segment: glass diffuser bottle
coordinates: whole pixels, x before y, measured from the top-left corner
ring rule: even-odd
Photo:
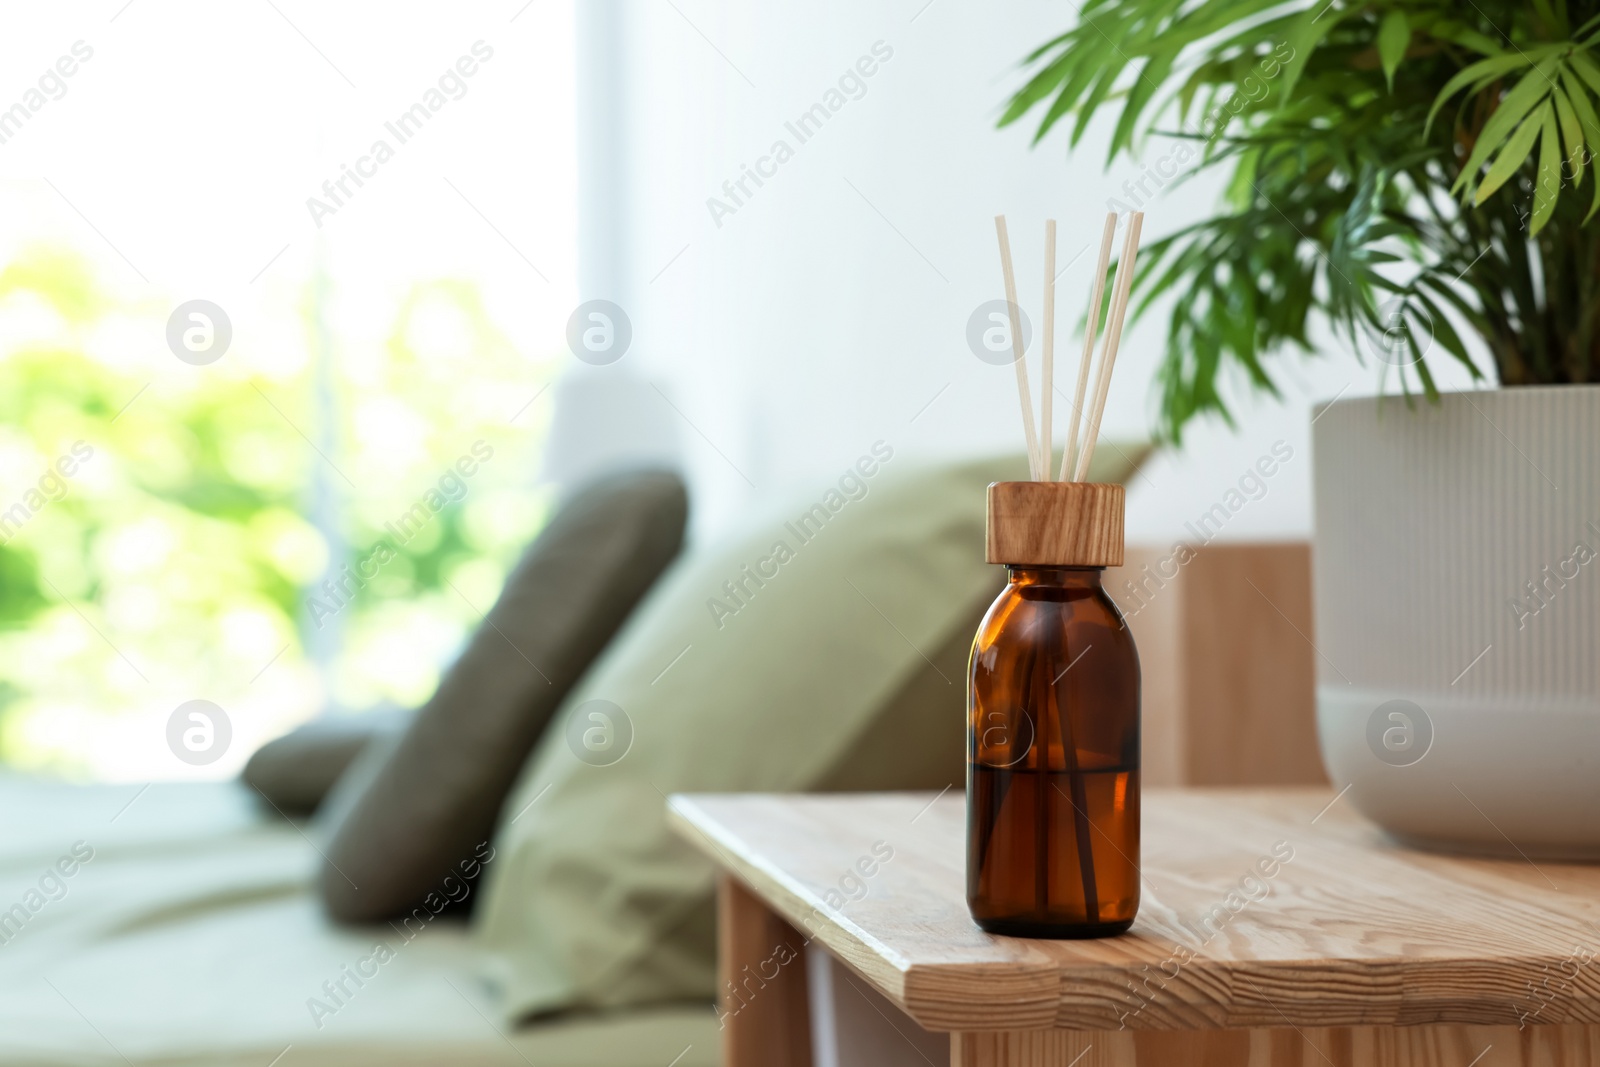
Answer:
[[[1140,670],[1135,645],[1119,611],[1102,586],[1103,569],[1123,563],[1123,487],[1096,482],[995,482],[988,489],[987,560],[1007,566],[1009,582],[988,612],[973,642],[968,684],[967,893],[970,911],[980,927],[995,934],[1049,938],[1090,938],[1118,934],[1130,928],[1139,904]]]

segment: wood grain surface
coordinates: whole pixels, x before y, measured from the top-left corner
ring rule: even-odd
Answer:
[[[1326,785],[1315,728],[1315,650],[1312,645],[1311,552],[1307,542],[1171,545],[1167,548],[1128,545],[1125,566],[1106,570],[1103,584],[1123,612],[1138,645],[1143,679],[1143,727],[1142,780],[1146,786]]]
[[[1124,488],[1120,484],[1075,482],[1023,482],[991,482],[987,492],[986,560],[991,563],[1036,566],[1121,566],[1124,560]]]
[[[964,799],[959,793],[810,796],[675,796],[668,805],[671,822],[805,936],[816,940],[924,1028],[939,1031],[1176,1031],[1233,1028],[1347,1028],[1467,1024],[1509,1027],[1600,1022],[1600,867],[1452,857],[1406,850],[1390,842],[1329,789],[1217,790],[1148,790],[1144,797],[1143,902],[1131,933],[1102,941],[1054,942],[987,936],[971,922],[964,900]]]
[[[724,874],[718,882],[718,934],[719,1018],[725,1064],[758,1063],[774,1067],[812,1067],[812,1053],[807,994],[806,938],[781,919],[732,876]]]
[[[1132,1031],[1105,1033],[1059,1031],[963,1034],[952,1037],[950,1067],[1592,1067],[1600,1062],[1600,1026],[1571,1025],[1518,1027],[1446,1026],[1234,1030],[1181,1033]]]

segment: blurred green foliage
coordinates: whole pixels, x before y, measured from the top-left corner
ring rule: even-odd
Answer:
[[[530,489],[531,461],[545,418],[539,408],[506,422],[553,368],[520,355],[493,323],[473,285],[448,279],[417,284],[400,297],[389,336],[383,344],[337,346],[330,405],[316,404],[310,307],[295,308],[292,351],[262,351],[235,320],[234,350],[213,366],[192,367],[173,358],[163,343],[167,306],[132,306],[99,284],[86,259],[56,248],[34,248],[0,269],[0,514],[26,498],[58,457],[92,449],[56,496],[0,537],[0,757],[11,764],[93,776],[158,776],[165,717],[179,701],[199,696],[220,701],[235,721],[235,764],[258,742],[331,704],[424,700],[445,660],[492,601],[507,568],[544,519],[545,500]],[[306,657],[313,624],[305,599],[328,571],[361,554],[479,438],[496,448],[462,499],[446,508],[336,617],[335,659],[321,670]],[[332,499],[336,534],[329,538],[305,514],[319,477]],[[321,409],[333,412],[336,447],[325,461],[313,447]]]

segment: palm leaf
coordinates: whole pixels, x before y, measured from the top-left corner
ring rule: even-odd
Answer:
[[[1540,162],[1534,183],[1535,197],[1530,234],[1536,237],[1550,220],[1558,199],[1561,185],[1559,135],[1553,106],[1547,102],[1541,109],[1543,117],[1540,134]]]
[[[1275,354],[1291,349],[1315,356],[1328,348],[1316,318],[1357,349],[1385,301],[1396,300],[1411,337],[1406,368],[1379,365],[1380,383],[1415,398],[1438,396],[1440,359],[1476,380],[1486,374],[1472,354],[1472,333],[1483,339],[1502,382],[1600,381],[1600,223],[1600,175],[1589,174],[1600,137],[1600,1],[1540,0],[1084,0],[1078,23],[1028,56],[1024,84],[1004,109],[1002,125],[1036,115],[1036,140],[1070,117],[1067,145],[1081,145],[1096,114],[1112,113],[1108,161],[1135,155],[1149,133],[1175,129],[1199,155],[1163,192],[1221,169],[1221,203],[1213,213],[1147,246],[1134,281],[1134,315],[1166,315],[1166,353],[1156,378],[1160,433],[1176,442],[1196,416],[1233,423],[1226,380],[1272,394],[1279,386]],[[1561,188],[1595,180],[1589,203]]]
[[[1287,35],[1287,44],[1293,51],[1293,57],[1284,67],[1282,74],[1281,103],[1287,103],[1291,98],[1295,88],[1314,52],[1317,44],[1328,34],[1334,30],[1345,16],[1345,12],[1333,10],[1333,0],[1324,3],[1315,3],[1298,17]]]
[[[1547,101],[1536,111],[1523,120],[1521,124],[1506,142],[1503,149],[1477,188],[1474,203],[1479,206],[1502,185],[1513,176],[1528,158],[1535,139],[1541,131],[1545,119],[1554,110]]]
[[[1460,176],[1452,187],[1452,192],[1463,187],[1469,192],[1472,188],[1480,170],[1494,151],[1506,145],[1509,150],[1508,140],[1525,116],[1544,100],[1554,84],[1548,74],[1556,68],[1557,61],[1553,59],[1540,64],[1531,74],[1525,76],[1505,95],[1480,132],[1471,154],[1462,169]]]
[[[1394,74],[1405,54],[1411,40],[1411,29],[1405,11],[1399,7],[1387,12],[1382,21],[1377,38],[1377,48],[1389,90],[1393,89]]]
[[[1575,76],[1569,71],[1563,70],[1561,81],[1566,90],[1564,95],[1571,106],[1585,134],[1588,144],[1592,146],[1600,145],[1600,118]],[[1583,221],[1587,223],[1600,207],[1600,176],[1594,180],[1593,202]]]
[[[1532,65],[1532,59],[1523,53],[1518,52],[1495,55],[1471,65],[1450,79],[1439,92],[1427,116],[1427,123],[1429,127],[1440,109],[1449,98],[1468,86],[1473,86],[1476,91],[1497,78],[1516,70]]]
[[[1581,180],[1585,146],[1582,125],[1567,95],[1558,85],[1551,92],[1561,130],[1567,146],[1566,162],[1571,165],[1575,184]]]

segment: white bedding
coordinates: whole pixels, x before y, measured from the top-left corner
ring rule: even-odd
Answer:
[[[363,929],[332,926],[322,915],[310,888],[318,853],[294,825],[261,813],[246,790],[234,783],[134,786],[77,786],[0,774],[0,1063],[36,1065],[148,1064],[310,1067],[314,1065],[531,1064],[541,1067],[707,1067],[717,1062],[716,1022],[709,1007],[690,1007],[508,1028],[478,977],[478,961],[464,925],[441,917],[412,932],[386,925]]]

